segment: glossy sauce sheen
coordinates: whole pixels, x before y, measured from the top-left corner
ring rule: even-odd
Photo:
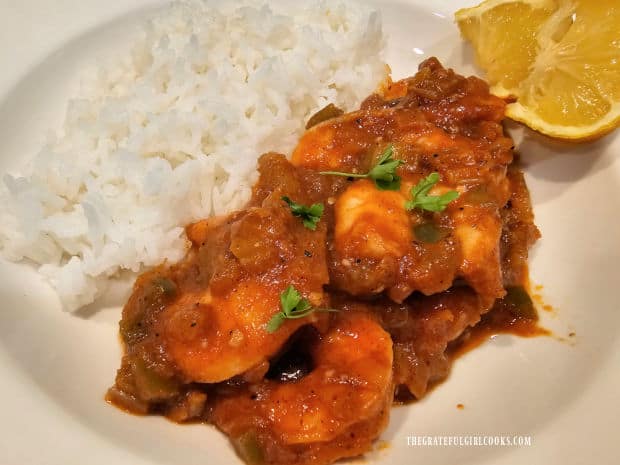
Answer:
[[[177,422],[198,421],[211,422],[229,436],[242,459],[251,464],[325,464],[366,453],[386,426],[393,401],[424,397],[429,387],[446,378],[454,357],[475,341],[495,331],[534,329],[537,316],[526,293],[528,248],[538,237],[523,176],[513,162],[512,142],[503,132],[504,101],[489,95],[487,84],[476,78],[462,78],[432,59],[423,63],[417,76],[387,85],[364,102],[359,110],[345,115],[333,108],[314,116],[289,161],[282,154],[265,154],[259,159],[259,178],[247,208],[224,217],[207,219],[186,227],[192,247],[181,263],[162,266],[139,277],[124,311],[120,326],[126,353],[107,399],[135,413],[160,413]],[[319,171],[366,173],[390,144],[395,158],[405,162],[397,169],[402,181],[399,190],[378,190],[372,180],[323,175]],[[439,213],[403,208],[413,186],[434,171],[442,177],[430,195],[456,190],[460,196]],[[316,308],[338,312],[315,312],[304,318],[286,320],[276,332],[266,332],[266,324],[281,310],[279,296],[291,284]],[[305,227],[282,199],[283,195],[304,206],[322,202],[325,209],[315,231]]]

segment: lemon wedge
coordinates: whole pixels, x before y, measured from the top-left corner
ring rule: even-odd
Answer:
[[[556,138],[578,141],[595,139],[609,132],[620,125],[620,0],[488,0],[477,6],[457,11],[456,20],[463,37],[473,45],[478,63],[485,72],[494,95],[515,100],[507,106],[506,115],[542,133]]]

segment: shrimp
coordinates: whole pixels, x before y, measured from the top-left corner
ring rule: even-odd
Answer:
[[[169,355],[186,382],[214,383],[228,379],[261,364],[276,353],[296,329],[304,324],[315,323],[320,316],[316,313],[302,320],[289,320],[274,334],[269,334],[265,328],[272,316],[279,311],[279,295],[284,290],[283,283],[298,283],[299,279],[283,274],[280,281],[267,284],[260,278],[246,278],[238,282],[229,292],[215,296],[208,290],[201,294],[187,294],[164,310],[157,331],[165,342]],[[322,294],[311,296],[306,287],[297,284],[298,290],[312,298],[316,307],[325,306]]]
[[[216,401],[210,420],[232,438],[243,458],[250,463],[258,462],[252,458],[260,455],[265,463],[294,464],[328,464],[340,458],[356,456],[369,450],[373,441],[386,426],[393,396],[392,375],[392,343],[389,335],[382,328],[372,314],[361,309],[361,303],[338,315],[329,330],[317,339],[310,350],[314,367],[310,373],[296,382],[284,382],[267,379],[258,384],[224,393]]]
[[[294,331],[301,325],[314,322],[320,317],[316,314],[302,320],[289,320],[273,335],[264,330],[268,322],[280,309],[280,293],[291,284],[316,307],[326,307],[327,301],[322,287],[328,280],[325,257],[325,225],[320,223],[316,230],[306,229],[300,220],[292,215],[289,208],[281,199],[282,194],[292,195],[297,201],[304,200],[302,193],[286,190],[286,185],[280,180],[280,194],[276,192],[264,199],[260,206],[251,207],[242,213],[236,213],[234,223],[221,225],[228,230],[229,241],[219,257],[215,257],[216,268],[208,286],[192,289],[163,311],[157,331],[165,341],[168,352],[185,379],[194,382],[211,383],[223,381],[259,365],[275,354]],[[291,168],[283,157],[262,161],[273,169],[275,163],[280,171]],[[194,237],[201,228],[194,226],[188,237]],[[207,231],[203,236],[207,238],[211,233]]]
[[[314,201],[303,190],[299,172],[281,155],[270,154],[261,159],[260,170],[279,173],[278,186],[266,185],[265,179],[259,181],[256,187],[262,194],[255,196],[254,205],[225,217],[207,219],[189,226],[186,231],[192,244],[187,256],[175,265],[161,267],[140,277],[123,312],[121,331],[127,352],[117,379],[125,393],[139,400],[150,402],[166,401],[179,393],[178,387],[188,383],[217,383],[241,374],[265,363],[278,352],[292,334],[302,325],[313,324],[320,326],[327,317],[325,313],[314,313],[302,319],[287,319],[274,334],[267,333],[266,327],[271,318],[280,311],[280,294],[289,286],[294,286],[315,308],[328,307],[328,298],[322,287],[328,282],[326,258],[326,223],[321,221],[313,231],[305,227],[280,197],[287,195],[306,205]]]
[[[335,214],[336,218],[334,236],[335,249],[343,256],[362,256],[377,259],[388,256],[400,256],[413,239],[410,217],[403,207],[406,199],[400,192],[388,191],[378,191],[370,181],[363,180],[352,184],[338,199],[335,206]]]
[[[447,290],[457,278],[463,279],[490,304],[504,294],[500,262],[501,210],[510,195],[505,171],[512,160],[511,141],[503,135],[500,123],[504,102],[488,94],[488,89],[480,80],[458,77],[432,60],[422,63],[419,74],[424,78],[401,81],[384,90],[384,96],[376,95],[369,97],[360,110],[325,121],[313,127],[303,135],[293,153],[292,164],[322,171],[334,171],[359,174],[369,172],[387,146],[393,146],[394,158],[404,161],[397,173],[402,178],[399,191],[383,191],[376,188],[370,179],[353,181],[336,195],[334,238],[329,250],[330,286],[355,296],[371,296],[385,291],[394,302],[403,302],[414,290],[429,295]],[[434,213],[418,209],[407,212],[404,205],[411,197],[411,188],[431,172],[438,172],[440,180],[431,191],[432,196],[454,189],[460,196],[443,211]],[[438,83],[447,83],[452,93],[433,88]]]

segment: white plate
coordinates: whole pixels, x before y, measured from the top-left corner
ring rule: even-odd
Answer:
[[[620,380],[620,310],[615,293],[620,287],[620,151],[620,134],[614,134],[596,143],[577,147],[555,144],[526,132],[521,147],[542,239],[534,249],[531,269],[534,283],[544,285],[544,299],[558,310],[554,313],[543,312],[544,324],[554,330],[557,338],[521,339],[501,336],[458,361],[449,380],[416,405],[395,409],[384,437],[391,445],[371,456],[372,463],[477,464],[611,464],[617,460],[616,443],[620,415],[618,387]],[[110,407],[102,399],[120,361],[117,331],[118,307],[78,317],[60,312],[53,292],[25,265],[0,264],[0,394],[3,401],[0,428],[0,462],[4,464],[164,464],[169,463],[227,465],[238,462],[225,437],[207,425],[179,426],[157,417],[137,418]],[[81,66],[102,50],[113,51],[155,2],[130,0],[0,1],[0,172],[17,166],[40,146],[47,128],[59,125],[67,98],[72,91]],[[474,1],[400,1],[380,3],[389,40],[388,60],[397,76],[412,74],[422,57],[434,54],[461,72],[473,71],[471,57],[462,44],[451,18],[454,9]],[[531,435],[533,446],[518,448],[482,447],[407,447],[407,435],[450,435],[454,434]],[[573,344],[557,340],[572,331],[577,332]],[[456,410],[457,402],[465,405],[465,410]]]

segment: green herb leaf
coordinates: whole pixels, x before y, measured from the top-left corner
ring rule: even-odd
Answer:
[[[294,309],[304,300],[301,295],[295,288],[294,286],[290,285],[280,294],[280,302],[282,310],[285,313],[292,311]]]
[[[329,311],[327,312],[338,311],[333,309],[320,309],[312,307],[309,301],[301,296],[294,286],[290,285],[280,294],[280,299],[281,311],[274,315],[268,323],[266,328],[268,333],[273,333],[279,329],[286,319],[294,319],[303,318],[316,311],[323,312]]]
[[[406,202],[405,207],[408,211],[417,208],[433,212],[440,212],[444,210],[448,204],[459,197],[459,193],[453,190],[437,196],[432,196],[428,195],[433,186],[440,180],[439,174],[433,171],[430,175],[423,179],[415,186],[411,190],[412,200]]]
[[[301,218],[304,226],[311,230],[316,230],[317,224],[319,222],[324,210],[324,205],[320,203],[313,204],[309,207],[299,204],[293,201],[287,196],[283,196],[281,199],[287,203],[293,215]]]
[[[396,170],[400,165],[404,163],[402,160],[396,160],[392,158],[393,154],[393,146],[389,145],[383,153],[378,162],[368,173],[369,178],[373,179],[378,188],[382,190],[399,190],[401,178],[396,174]]]
[[[286,317],[280,312],[272,316],[266,327],[268,333],[273,333],[278,330],[281,325],[283,324],[286,319]]]
[[[365,174],[349,173],[330,171],[320,172],[320,174],[359,178],[368,178],[373,180],[378,189],[383,190],[399,190],[401,179],[396,173],[396,169],[405,162],[403,160],[393,159],[393,145],[388,145],[379,158],[376,164],[371,168],[369,172]]]

